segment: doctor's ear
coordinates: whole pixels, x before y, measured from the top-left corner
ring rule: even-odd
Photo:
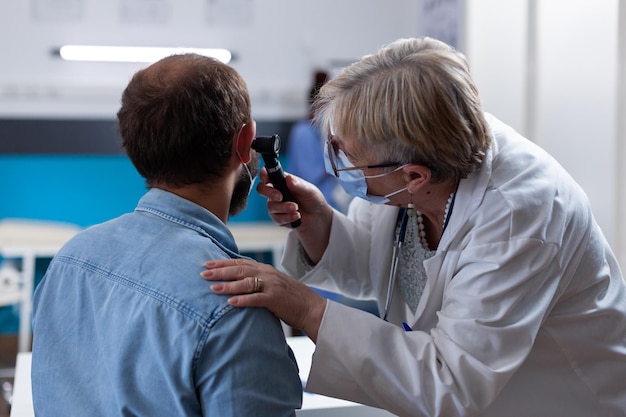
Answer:
[[[408,165],[403,168],[405,181],[406,181],[407,190],[412,194],[416,193],[422,186],[430,182],[432,175],[431,170],[427,167],[423,165]]]
[[[235,138],[236,144],[236,149],[242,159],[242,162],[247,163],[251,160],[251,146],[256,134],[256,122],[252,120],[241,127],[243,128],[238,132],[238,136]]]

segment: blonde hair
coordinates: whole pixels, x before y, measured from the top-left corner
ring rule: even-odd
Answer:
[[[425,165],[431,169],[434,181],[457,180],[480,168],[486,151],[490,145],[489,129],[481,107],[478,92],[471,78],[468,64],[464,56],[445,43],[429,38],[398,39],[373,55],[368,55],[343,70],[341,74],[324,85],[321,89],[314,104],[315,121],[326,133],[332,128],[336,136],[358,141],[361,147],[370,151],[382,158],[379,162],[411,163]]]

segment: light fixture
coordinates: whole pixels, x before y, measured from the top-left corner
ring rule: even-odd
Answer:
[[[150,63],[155,62],[162,58],[175,54],[188,53],[194,53],[215,58],[225,63],[229,63],[232,58],[231,52],[225,49],[197,48],[173,47],[150,47],[116,46],[76,45],[66,45],[53,52],[59,55],[62,59],[72,61],[113,62],[137,62]]]

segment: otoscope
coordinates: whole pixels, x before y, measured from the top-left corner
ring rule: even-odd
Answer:
[[[258,137],[253,140],[251,147],[256,151],[261,154],[266,169],[268,173],[269,179],[273,186],[283,194],[283,201],[295,201],[286,185],[284,172],[278,159],[280,147],[280,138],[278,134],[273,135],[268,137]],[[301,218],[289,224],[291,228],[295,228],[301,225]]]

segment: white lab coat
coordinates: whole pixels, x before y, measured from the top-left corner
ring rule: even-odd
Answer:
[[[414,318],[407,310],[397,288],[387,323],[372,314],[329,301],[320,327],[307,390],[383,408],[401,416],[601,417],[626,416],[626,290],[620,269],[591,212],[586,196],[572,178],[545,152],[490,115],[486,115],[492,130],[493,142],[481,169],[460,182],[451,218],[434,257],[425,262],[428,280]],[[348,218],[335,211],[329,245],[317,267],[306,273],[298,255],[296,234],[291,232],[282,264],[285,270],[310,285],[358,298],[375,298],[382,312],[386,295],[397,207],[374,205],[358,199],[353,202]],[[405,332],[398,324],[407,320],[415,331]]]

